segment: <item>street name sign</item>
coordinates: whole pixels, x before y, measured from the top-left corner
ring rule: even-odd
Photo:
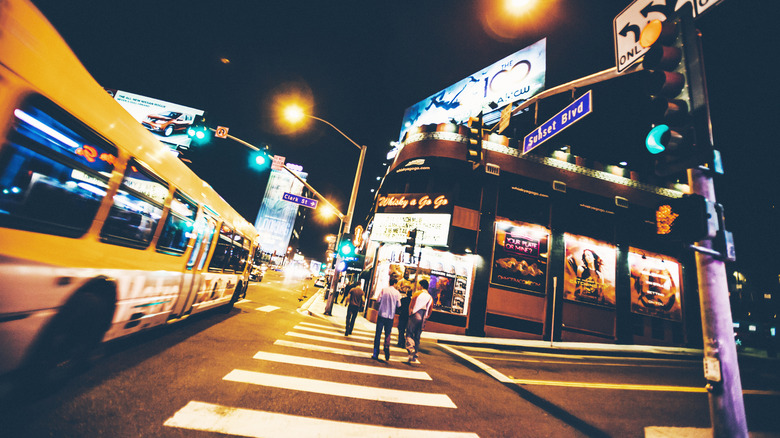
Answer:
[[[285,192],[282,197],[283,200],[301,205],[310,208],[317,208],[318,201],[314,199],[304,197],[299,195],[295,195],[287,192]]]
[[[586,115],[592,112],[592,90],[589,91],[578,98],[557,114],[541,125],[525,137],[523,141],[523,154],[527,153],[579,120]]]
[[[674,11],[677,11],[690,3],[694,18],[723,0],[635,0],[613,19],[613,32],[615,44],[616,66],[619,74],[641,59],[644,54],[648,51],[649,47],[643,47],[639,44],[641,31],[650,21],[657,20],[663,21],[667,18],[666,13],[669,9],[669,3],[674,4]]]

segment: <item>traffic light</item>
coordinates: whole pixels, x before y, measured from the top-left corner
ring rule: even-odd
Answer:
[[[270,166],[272,159],[268,153],[265,149],[259,149],[261,150],[251,152],[249,155],[249,167],[258,170],[264,170]]]
[[[469,129],[467,157],[468,161],[472,162],[475,168],[482,162],[482,146],[484,131],[482,112],[476,117],[470,117],[467,124]]]
[[[352,242],[351,234],[344,234],[338,247],[338,252],[340,256],[345,257],[349,257],[355,254],[355,248]]]
[[[201,117],[200,119],[196,119],[196,121],[188,128],[187,133],[190,138],[197,143],[205,143],[211,140],[211,132],[205,123],[205,119]]]
[[[407,232],[407,238],[406,243],[405,252],[410,254],[414,254],[416,243],[417,230],[416,228]]]
[[[647,91],[650,96],[650,111],[652,126],[646,137],[645,144],[648,151],[656,157],[655,172],[660,176],[667,176],[712,161],[709,109],[699,34],[694,25],[689,6],[687,5],[675,14],[671,14],[665,21],[653,20],[641,31],[640,44],[650,49],[644,55],[643,65]]]
[[[702,196],[694,194],[695,195],[685,195],[681,198],[670,199],[658,206],[656,210],[656,234],[668,240],[691,243],[707,238],[711,239],[716,237],[720,228],[719,215],[716,204]]]

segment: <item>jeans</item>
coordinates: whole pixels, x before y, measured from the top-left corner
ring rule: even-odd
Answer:
[[[410,358],[416,359],[419,351],[420,340],[422,329],[424,316],[426,312],[426,309],[422,309],[411,315],[410,315],[406,332],[407,342],[407,348]]]
[[[351,334],[358,314],[360,310],[360,306],[350,304],[348,307],[346,317],[346,324],[345,335],[349,335]]]
[[[375,336],[374,341],[374,352],[373,357],[377,358],[379,354],[380,339],[383,331],[385,332],[384,345],[384,351],[386,356],[389,356],[391,338],[391,334],[394,318],[385,318],[378,315],[377,319]]]

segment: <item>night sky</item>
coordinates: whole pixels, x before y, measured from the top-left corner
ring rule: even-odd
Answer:
[[[287,135],[274,120],[275,97],[290,90],[306,90],[313,98],[312,115],[328,120],[356,142],[369,147],[353,225],[363,224],[374,197],[369,190],[377,187],[390,141],[397,140],[404,109],[541,38],[547,38],[547,89],[615,66],[612,19],[632,2],[611,0],[542,0],[529,16],[516,18],[520,28],[515,36],[499,38],[483,26],[482,13],[493,2],[457,0],[335,1],[144,1],[36,0],[36,4],[59,31],[100,85],[204,110],[209,124],[229,127],[230,134],[256,145],[269,145],[270,151],[304,167],[311,185],[345,212],[360,151],[327,125],[313,121],[306,131]],[[723,155],[726,175],[717,181],[718,199],[725,207],[728,228],[734,232],[738,259],[735,265],[756,286],[776,285],[780,267],[773,248],[780,248],[777,163],[780,155],[774,133],[780,115],[777,88],[774,82],[778,35],[774,30],[780,8],[775,1],[724,0],[696,20],[702,33],[715,143]],[[197,174],[208,182],[250,222],[255,221],[268,175],[247,169],[248,149],[232,141],[215,139],[208,145],[191,148],[186,155]],[[338,232],[338,222],[324,223],[309,213],[300,248],[306,257],[324,259],[324,234]],[[603,110],[601,134],[626,130],[621,121]],[[625,118],[632,111],[630,102],[615,112]],[[641,149],[644,145],[628,142],[619,148]]]

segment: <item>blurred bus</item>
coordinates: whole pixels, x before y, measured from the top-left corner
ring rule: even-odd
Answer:
[[[227,310],[245,294],[251,257],[257,235],[256,230],[137,121],[94,80],[45,17],[27,0],[3,0],[0,4],[0,375],[6,383],[21,373],[52,379],[64,376],[88,361],[91,352],[101,343],[224,305]]]

